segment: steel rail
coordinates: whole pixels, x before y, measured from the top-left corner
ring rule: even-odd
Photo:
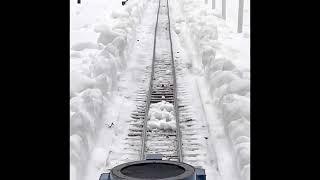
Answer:
[[[145,113],[143,126],[142,141],[142,146],[140,156],[140,160],[144,160],[145,158],[145,143],[146,139],[147,123],[148,114],[150,106],[150,99],[153,85],[154,71],[154,65],[156,53],[155,54],[156,48],[156,37],[157,33],[158,23],[160,8],[160,4],[161,0],[159,0],[159,2],[157,14],[157,18],[155,27],[154,40],[153,49],[152,68],[150,80],[149,88],[147,96],[146,105],[146,109]]]
[[[182,151],[181,134],[180,128],[179,113],[178,108],[177,91],[175,67],[173,52],[172,43],[171,31],[170,20],[170,15],[169,10],[170,12],[169,4],[169,0],[165,0],[167,1],[167,5],[168,11],[167,10],[168,20],[168,24],[169,28],[168,29],[169,33],[170,45],[171,52],[172,68],[173,76],[174,94],[174,105],[176,124],[177,142],[178,147],[177,152],[179,158],[179,162],[182,162],[183,160]]]
[[[169,4],[168,0],[166,0],[167,6],[168,27],[169,35],[170,46],[171,56],[171,60],[172,76],[173,80],[174,98],[174,108],[176,124],[176,132],[177,152],[178,162],[182,162],[183,160],[182,151],[181,134],[180,127],[179,114],[178,107],[177,90],[176,79],[175,66],[173,53],[172,42],[171,32],[170,21],[170,15],[169,10],[170,12]],[[157,14],[157,18],[155,28],[154,41],[153,50],[152,67],[149,88],[149,90],[147,94],[146,105],[146,109],[143,124],[142,141],[142,145],[140,154],[140,158],[141,160],[145,160],[145,155],[147,136],[147,126],[148,112],[150,107],[151,101],[151,94],[153,89],[154,71],[154,67],[156,55],[156,45],[157,31],[159,18],[159,14],[161,6],[161,0],[159,0],[159,5]]]

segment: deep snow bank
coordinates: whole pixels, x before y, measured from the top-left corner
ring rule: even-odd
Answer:
[[[243,180],[250,180],[250,53],[249,38],[246,32],[240,34],[234,33],[224,20],[213,11],[206,6],[203,1],[193,0],[181,0],[180,5],[182,12],[186,16],[182,17],[176,14],[172,17],[172,30],[176,32],[180,39],[192,53],[190,65],[193,71],[200,74],[204,74],[210,89],[211,96],[216,105],[221,112],[223,120],[225,125],[225,129],[231,141],[237,160],[237,165],[241,176]]]
[[[92,0],[88,1],[84,1],[79,5],[74,1],[70,1],[70,15],[71,27],[70,38],[71,42],[70,47],[70,180],[81,180],[84,176],[86,165],[94,148],[99,128],[103,122],[103,114],[106,108],[106,103],[112,92],[117,86],[118,77],[119,73],[125,69],[127,62],[127,55],[133,44],[132,40],[135,36],[135,28],[139,22],[146,0],[131,0],[127,2],[125,6],[121,6],[121,0]]]

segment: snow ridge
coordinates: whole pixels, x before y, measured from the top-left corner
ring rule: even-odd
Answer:
[[[241,176],[243,180],[250,180],[250,70],[241,66],[229,57],[224,56],[224,47],[221,39],[231,35],[227,33],[220,34],[219,28],[223,28],[223,31],[229,30],[225,22],[215,15],[213,11],[206,8],[203,3],[195,0],[181,0],[180,5],[185,17],[176,17],[172,27],[182,42],[189,42],[185,37],[189,36],[191,40],[191,49],[194,49],[194,52],[189,52],[192,60],[189,63],[195,73],[204,74],[209,85],[212,100],[221,112],[221,115],[225,125],[225,129],[232,143],[232,147],[237,159],[237,165]],[[249,61],[247,58],[243,60]]]
[[[89,25],[85,25],[84,28],[91,28],[98,35],[96,42],[92,41],[79,42],[71,44],[70,65],[70,180],[81,180],[83,179],[87,163],[93,150],[97,136],[103,122],[103,114],[109,99],[117,86],[118,77],[120,72],[124,70],[127,64],[127,57],[133,45],[133,40],[135,37],[135,27],[139,24],[144,7],[147,1],[145,0],[130,0],[124,7],[118,8],[110,14],[110,22],[97,24],[92,27]],[[85,3],[84,5],[97,3],[100,6],[115,6],[113,0],[111,4],[106,1],[96,0]],[[77,17],[71,16],[73,21],[77,21]],[[81,12],[81,8],[75,13],[78,14]],[[119,0],[117,3],[121,3]]]

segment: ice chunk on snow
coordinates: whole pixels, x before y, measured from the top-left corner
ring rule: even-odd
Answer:
[[[70,137],[70,162],[71,162],[76,165],[79,165],[79,163],[87,158],[86,155],[87,152],[88,154],[86,147],[85,149],[85,144],[82,137],[79,135],[75,134],[71,136]]]
[[[167,127],[169,127],[164,119],[162,119],[158,122],[160,122],[160,126],[159,129],[164,129],[162,130],[167,129],[169,128]]]
[[[245,142],[243,143],[242,143],[235,145],[236,154],[237,152],[239,154],[241,150],[245,149],[248,150],[250,149],[250,142]]]
[[[225,58],[216,58],[214,62],[210,64],[210,69],[209,73],[212,73],[219,70],[226,71],[231,71],[235,69],[235,65],[229,60]]]
[[[242,176],[244,180],[250,180],[250,164],[248,164],[244,166],[241,171],[241,176]]]
[[[245,97],[250,98],[250,92],[247,92],[245,95]]]
[[[239,153],[238,157],[240,168],[241,169],[246,165],[250,163],[250,153],[249,148],[243,148],[239,151],[238,155]]]
[[[160,101],[162,102],[152,104],[152,107],[156,109],[158,108],[165,113],[165,112],[169,112],[173,111],[173,105],[171,103],[164,101]]]
[[[114,40],[116,37],[122,35],[116,32],[111,30],[109,26],[104,24],[102,24],[95,27],[95,32],[100,33],[99,37],[97,41],[98,43],[102,43],[102,44],[106,45]]]
[[[106,51],[113,55],[114,56],[119,56],[119,52],[120,52],[118,48],[116,48],[111,42],[109,45],[108,43],[103,51],[104,54],[106,54],[105,51]]]
[[[101,90],[97,89],[86,89],[88,90],[83,91],[81,95],[82,96],[85,109],[88,113],[96,119],[101,118],[99,117],[103,115],[102,114],[103,98]]]
[[[106,73],[102,73],[104,74],[101,74],[96,77],[95,78],[96,82],[95,87],[99,89],[105,93],[105,94],[109,92],[110,92],[112,86],[112,82],[110,76],[109,77]]]
[[[156,110],[151,111],[153,117],[155,117],[157,119],[162,119],[162,114],[161,110],[156,109]]]
[[[167,109],[163,109],[162,112],[162,119],[164,119],[168,121],[172,120],[170,119],[171,117],[170,118],[170,113],[165,110]]]
[[[113,18],[128,18],[129,17],[129,13],[125,11],[122,9],[118,10],[116,10],[112,11],[111,16]]]
[[[230,71],[218,71],[213,73],[209,76],[210,82],[210,90],[212,91],[221,86],[224,84],[230,83],[232,81],[238,79],[240,79],[237,75]]]
[[[71,58],[81,58],[81,53],[79,52],[72,52],[70,55]]]
[[[178,16],[177,18],[176,16],[175,22],[179,24],[185,22],[184,18],[182,16]]]
[[[73,165],[75,164],[70,163],[70,180],[77,180],[78,179],[77,176],[77,170],[75,166]]]
[[[165,103],[163,103],[163,101],[159,103],[159,107],[161,111],[164,111],[165,107]]]
[[[76,93],[80,92],[85,89],[90,88],[92,88],[94,86],[95,82],[94,80],[90,78],[83,74],[76,71],[71,71],[70,76],[70,94],[74,95]]]
[[[224,119],[227,123],[232,121],[237,120],[241,118],[244,118],[250,121],[250,99],[244,96],[240,96],[235,94],[230,94],[223,97],[221,103],[223,113],[223,117]]]
[[[165,101],[161,101],[161,102],[151,104],[150,107],[148,115],[149,119],[148,123],[147,124],[149,129],[154,129],[171,130],[175,130],[176,128],[176,124],[175,119],[173,113],[173,105],[170,103]]]
[[[216,53],[214,49],[213,48],[209,46],[205,46],[204,48],[203,46],[204,50],[202,52],[202,63],[203,67],[211,66],[209,65],[214,61]]]
[[[96,58],[95,57],[90,66],[90,67],[92,74],[93,77],[95,77],[101,74],[105,73],[111,76],[116,73],[117,69],[115,64],[115,60],[111,58],[107,58],[101,57],[100,56]]]
[[[106,162],[105,160],[107,159],[106,156],[108,155],[106,150],[102,148],[95,148],[92,153],[92,160],[94,164],[94,166],[98,169],[102,168],[102,166],[103,168]]]
[[[100,48],[97,46],[99,45],[91,42],[78,42],[80,43],[75,43],[71,48],[72,50],[77,51],[81,51],[85,49],[96,49]]]
[[[238,144],[246,142],[250,142],[250,138],[246,136],[240,136],[236,138],[233,142],[234,144]]]
[[[230,70],[234,70],[236,67],[230,60],[226,60],[223,64],[222,70],[226,71]]]
[[[243,118],[240,119],[235,121],[232,121],[228,126],[229,135],[232,140],[234,140],[238,137],[243,136],[250,137],[250,125],[249,121]]]
[[[84,118],[83,118],[81,113],[77,112],[78,113],[73,113],[70,118],[70,134],[74,134],[76,131],[80,130],[87,125],[88,125],[90,124],[85,124]]]
[[[172,120],[167,123],[170,127],[170,129],[174,130],[175,132],[176,128],[176,124],[175,120]]]
[[[246,95],[249,91],[250,93],[250,80],[244,79],[236,79],[238,80],[233,80],[229,85],[227,89],[228,93],[235,93],[241,95]]]
[[[149,120],[147,125],[149,130],[150,129],[156,129],[160,127],[159,123],[160,122],[152,119],[150,121]]]
[[[80,154],[81,156],[80,150],[81,152],[81,146],[83,142],[82,143],[82,139],[79,135],[75,134],[71,136],[70,137],[70,146],[73,151],[73,152],[70,153],[73,154],[78,157],[80,158],[81,157]]]
[[[206,28],[203,29],[203,33],[205,38],[215,40],[219,39],[218,38],[218,32],[216,24],[207,24]]]
[[[103,99],[101,91],[98,89],[87,89],[81,93],[77,96],[71,99],[70,104],[70,109],[72,113],[72,115],[70,118],[70,132],[71,134],[76,133],[82,133],[88,135],[92,134],[97,129],[95,120],[101,118],[102,114]]]
[[[126,45],[126,41],[124,37],[123,36],[119,36],[117,37],[112,41],[112,45],[117,48],[120,52],[124,51],[124,49]]]

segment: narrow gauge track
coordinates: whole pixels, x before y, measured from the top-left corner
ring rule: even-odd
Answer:
[[[213,153],[207,153],[207,143],[208,135],[204,123],[196,110],[197,103],[194,104],[194,98],[198,98],[192,95],[193,89],[192,83],[186,73],[189,65],[185,63],[185,53],[173,31],[172,37],[170,30],[170,20],[168,0],[149,0],[145,14],[148,18],[143,19],[141,27],[139,25],[137,40],[141,40],[133,54],[133,58],[141,65],[135,70],[135,74],[128,74],[133,75],[138,86],[135,91],[136,97],[135,101],[136,109],[132,111],[129,118],[126,113],[120,118],[129,124],[122,128],[128,128],[128,134],[121,137],[119,144],[122,150],[111,150],[106,161],[106,171],[120,164],[140,160],[145,160],[147,154],[163,154],[162,160],[180,161],[194,166],[208,168],[219,173],[217,168],[210,168],[216,165],[216,160]],[[173,105],[176,124],[176,130],[153,130],[151,131],[147,129],[148,121],[148,114],[150,105],[161,101],[165,100]],[[149,41],[154,37],[154,41]]]
[[[170,22],[169,5],[168,0],[159,0],[154,35],[153,52],[152,63],[147,69],[146,73],[151,74],[144,76],[143,82],[147,82],[145,87],[141,87],[137,95],[137,109],[131,113],[131,119],[128,121],[131,125],[127,139],[128,141],[126,150],[130,150],[132,156],[131,160],[136,160],[135,156],[141,160],[146,160],[146,154],[163,154],[163,160],[177,161],[181,162],[185,161],[194,164],[198,164],[197,158],[202,155],[199,151],[201,148],[199,137],[196,135],[199,130],[195,124],[195,120],[192,116],[190,111],[191,107],[186,99],[187,93],[183,84],[177,85],[176,80],[177,76],[183,76],[183,73],[176,70],[174,58],[170,28]],[[150,130],[147,128],[148,120],[148,113],[151,104],[165,101],[174,105],[174,115],[176,123],[176,130],[168,130],[156,129]],[[178,92],[181,96],[178,100]]]
[[[132,139],[135,143],[130,146],[137,152],[137,145],[140,145],[140,152],[139,156],[140,160],[146,160],[146,154],[163,154],[163,160],[168,160],[182,162],[182,150],[179,120],[179,116],[177,100],[177,96],[176,75],[173,56],[171,35],[170,28],[170,22],[169,5],[168,0],[159,0],[157,14],[157,16],[154,34],[153,53],[151,69],[151,76],[149,80],[149,89],[145,91],[141,90],[140,94],[137,99],[138,102],[136,111],[131,114],[134,123],[132,124],[137,128],[131,128],[128,139]],[[157,129],[149,130],[147,126],[149,108],[151,104],[165,101],[174,105],[174,115],[176,123],[176,130],[167,130]],[[141,138],[141,144],[137,142],[139,135]],[[144,93],[147,96],[143,96]]]
[[[142,146],[140,155],[140,159],[144,160],[146,154],[160,154],[164,155],[163,160],[182,161],[182,150],[178,111],[177,98],[176,76],[173,55],[170,25],[169,5],[168,0],[159,0],[159,6],[158,8],[156,24],[154,36],[154,43],[151,75],[149,88],[147,96],[142,136]],[[174,104],[174,114],[176,122],[176,130],[163,130],[159,129],[153,130],[148,130],[147,128],[148,112],[151,104],[165,101]]]
[[[137,93],[136,103],[137,109],[130,114],[131,118],[127,121],[130,125],[128,137],[125,138],[126,142],[126,147],[122,155],[119,155],[125,163],[127,162],[146,159],[146,154],[162,154],[164,160],[183,162],[198,166],[202,166],[212,162],[207,162],[208,158],[206,153],[200,149],[206,149],[205,143],[205,138],[200,135],[203,130],[203,126],[194,116],[188,89],[190,88],[188,84],[184,83],[184,73],[182,69],[187,67],[175,60],[179,59],[178,53],[173,56],[173,50],[178,50],[172,43],[170,28],[170,18],[168,0],[160,0],[156,2],[152,1],[152,3],[156,3],[154,12],[157,12],[154,32],[153,53],[151,50],[152,58],[152,62],[147,67],[142,78],[140,87]],[[151,104],[160,102],[164,100],[174,105],[174,115],[176,123],[176,130],[151,130],[147,129],[149,108]],[[178,78],[179,84],[176,83]]]

